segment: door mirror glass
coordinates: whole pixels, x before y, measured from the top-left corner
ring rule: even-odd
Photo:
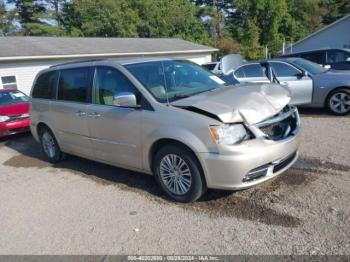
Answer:
[[[113,105],[121,107],[137,107],[137,104],[136,97],[133,93],[129,92],[123,92],[118,94],[113,97]]]

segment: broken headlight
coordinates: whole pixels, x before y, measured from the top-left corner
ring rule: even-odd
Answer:
[[[211,136],[214,141],[219,144],[230,145],[237,144],[250,137],[245,127],[241,124],[232,124],[230,125],[210,126],[210,130]]]

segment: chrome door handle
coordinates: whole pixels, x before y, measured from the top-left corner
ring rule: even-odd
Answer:
[[[96,112],[93,113],[89,113],[88,116],[89,117],[97,118],[101,116],[102,115]]]
[[[79,110],[79,112],[78,110],[75,114],[80,117],[85,116],[86,116],[86,112],[84,112]]]

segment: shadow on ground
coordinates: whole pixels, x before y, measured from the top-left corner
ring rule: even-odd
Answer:
[[[146,197],[163,205],[170,205],[180,207],[189,211],[198,212],[214,217],[234,217],[246,220],[255,221],[262,223],[282,226],[287,227],[295,227],[301,224],[301,220],[297,217],[283,213],[275,209],[275,204],[289,205],[280,198],[284,198],[283,193],[276,193],[281,186],[293,187],[298,186],[304,186],[313,180],[312,172],[306,172],[300,169],[291,169],[284,174],[271,181],[254,188],[237,192],[233,192],[210,190],[199,200],[195,203],[187,204],[176,203],[169,201],[159,188],[152,176],[131,171],[95,162],[74,156],[70,156],[65,160],[57,164],[53,165],[47,162],[43,161],[39,145],[34,140],[29,134],[0,140],[0,149],[5,146],[16,151],[21,154],[12,157],[4,162],[3,165],[18,168],[49,168],[48,172],[58,174],[61,170],[66,170],[76,175],[91,179],[97,183],[106,186],[115,186],[123,190],[131,191],[142,194]]]

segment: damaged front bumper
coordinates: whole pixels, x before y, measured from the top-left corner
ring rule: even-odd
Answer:
[[[219,153],[198,153],[198,157],[203,167],[208,188],[236,190],[248,188],[263,182],[276,176],[287,170],[297,160],[300,141],[300,119],[297,109],[293,107],[286,107],[281,113],[268,120],[262,122],[248,127],[256,138],[249,140],[237,145],[219,145]]]

